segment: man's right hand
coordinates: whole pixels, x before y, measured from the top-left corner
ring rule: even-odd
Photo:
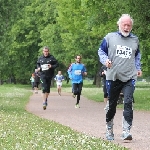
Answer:
[[[51,64],[48,64],[48,67],[51,68],[52,67]]]
[[[38,68],[37,71],[40,71],[40,68]]]
[[[111,68],[112,66],[112,61],[111,61],[108,59],[107,59],[105,64],[107,68]]]

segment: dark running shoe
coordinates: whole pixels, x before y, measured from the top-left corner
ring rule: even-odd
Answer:
[[[132,140],[132,136],[129,131],[123,131],[122,135],[122,139],[125,140]]]
[[[45,103],[43,103],[43,110],[46,110],[47,104]]]

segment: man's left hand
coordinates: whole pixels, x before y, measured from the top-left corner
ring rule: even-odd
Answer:
[[[48,67],[51,68],[52,67],[51,64],[48,64]]]
[[[142,75],[142,71],[138,71],[137,74],[138,77],[141,77]]]
[[[83,75],[86,76],[87,74],[87,72],[84,72]]]

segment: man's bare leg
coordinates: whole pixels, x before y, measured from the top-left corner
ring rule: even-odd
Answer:
[[[43,93],[43,108],[45,111],[47,104],[47,98],[48,100],[49,93]]]

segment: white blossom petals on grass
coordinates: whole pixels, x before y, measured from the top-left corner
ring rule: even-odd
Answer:
[[[2,86],[0,89],[0,97],[1,101],[0,106],[0,146],[1,150],[99,150],[103,149],[108,150],[121,150],[125,149],[118,146],[110,142],[107,142],[103,140],[99,139],[95,137],[89,137],[83,133],[79,133],[74,131],[68,127],[64,126],[53,121],[49,121],[38,117],[26,112],[25,107],[28,101],[31,94],[32,94],[30,91],[23,88],[19,88],[12,86]]]

